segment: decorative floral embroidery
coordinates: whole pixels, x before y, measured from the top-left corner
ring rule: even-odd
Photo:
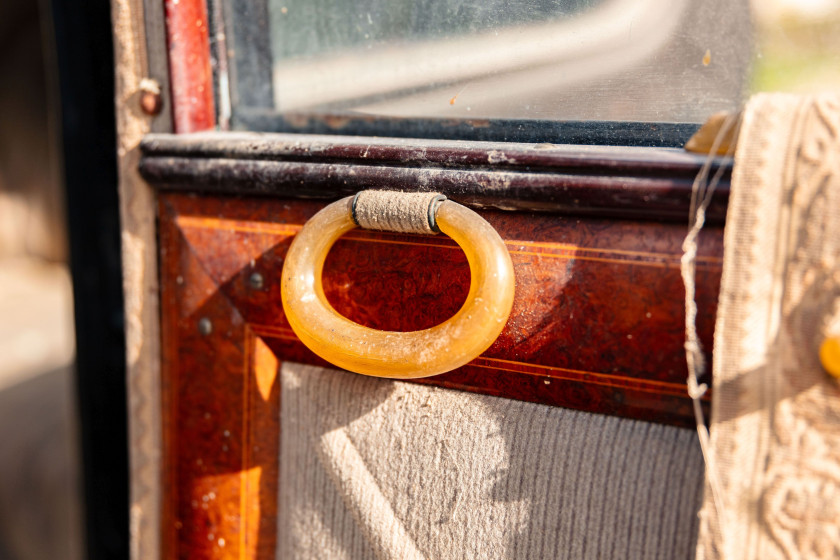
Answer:
[[[840,385],[821,370],[817,348],[826,335],[840,323],[840,97],[804,98],[763,94],[748,105],[733,177],[733,198],[727,219],[726,248],[715,349],[715,396],[711,432],[726,501],[723,524],[707,494],[698,549],[699,558],[771,559],[776,558],[840,558]]]

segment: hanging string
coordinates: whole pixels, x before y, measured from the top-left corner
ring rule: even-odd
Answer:
[[[705,160],[692,185],[691,201],[688,232],[682,246],[683,254],[681,258],[680,268],[685,290],[685,345],[688,374],[687,383],[687,392],[692,401],[699,441],[707,472],[707,477],[712,493],[713,501],[721,527],[716,528],[723,537],[722,527],[726,526],[725,506],[713,451],[710,444],[710,437],[701,405],[701,399],[708,390],[708,385],[699,381],[707,369],[696,326],[697,313],[696,294],[696,261],[699,235],[705,223],[706,213],[724,171],[724,166],[719,166],[711,180],[708,182],[709,173],[721,143],[739,122],[739,114],[729,114],[726,118],[717,134]],[[733,155],[734,141],[727,150],[727,155]]]

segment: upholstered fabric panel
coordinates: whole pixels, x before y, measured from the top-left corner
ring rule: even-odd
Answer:
[[[286,362],[282,367],[279,538],[278,558],[574,558],[693,558],[704,470],[694,431],[410,383],[390,381]]]

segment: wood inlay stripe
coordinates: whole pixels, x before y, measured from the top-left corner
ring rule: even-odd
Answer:
[[[685,384],[668,382],[619,375],[615,374],[581,370],[486,357],[482,356],[470,362],[467,366],[510,372],[545,378],[552,380],[566,380],[612,387],[630,389],[646,392],[679,396],[687,396]],[[272,338],[303,344],[291,329],[267,325],[250,324],[250,328],[256,335]],[[704,400],[709,400],[709,396],[704,396]]]
[[[571,244],[561,244],[542,242],[528,242],[516,240],[506,240],[505,244],[511,254],[622,264],[630,263],[642,266],[667,267],[679,267],[681,254],[634,251],[576,246]],[[303,226],[299,224],[271,224],[263,222],[246,222],[213,218],[186,216],[180,216],[175,220],[181,228],[190,228],[233,231],[249,233],[261,233],[281,235],[286,237],[296,235]],[[342,241],[377,243],[435,248],[460,249],[454,241],[444,237],[423,242],[400,239],[389,239],[350,233],[342,237]],[[721,258],[700,256],[696,259],[705,265],[719,265],[712,268],[719,268],[722,263]],[[578,253],[595,253],[603,255],[617,255],[617,258],[601,257],[582,255]],[[532,247],[545,250],[527,251],[515,247]],[[634,260],[623,256],[657,260]]]

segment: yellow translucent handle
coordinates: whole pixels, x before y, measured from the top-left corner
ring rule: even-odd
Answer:
[[[331,204],[312,217],[293,240],[283,266],[281,292],[284,311],[292,329],[303,343],[319,356],[341,368],[371,376],[394,378],[421,378],[450,371],[467,363],[478,356],[492,344],[504,328],[512,307],[514,295],[514,275],[511,259],[503,242],[492,226],[474,212],[452,201],[444,201],[437,210],[437,226],[460,246],[467,256],[471,272],[471,286],[465,302],[459,311],[447,321],[428,329],[409,332],[382,331],[362,326],[340,315],[327,301],[322,286],[322,272],[325,259],[334,242],[356,226],[351,217],[352,196]]]

